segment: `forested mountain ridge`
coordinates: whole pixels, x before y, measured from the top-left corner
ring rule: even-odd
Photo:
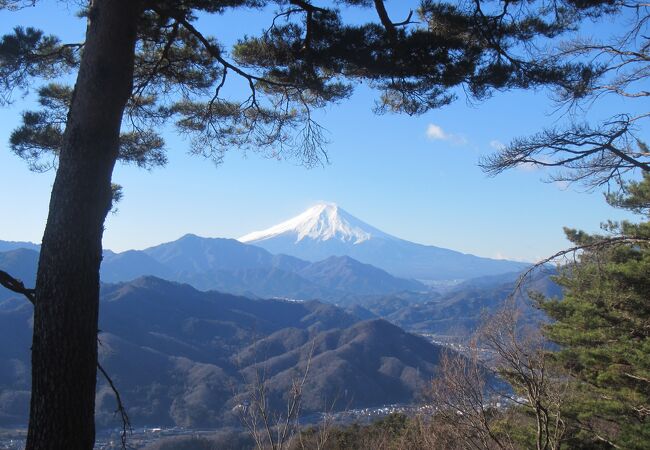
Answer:
[[[231,410],[247,395],[258,369],[263,370],[269,385],[269,396],[274,408],[282,408],[292,380],[304,372],[306,362],[312,353],[303,406],[306,413],[328,409],[326,403],[339,398],[335,408],[376,406],[392,402],[412,402],[433,375],[442,349],[383,320],[362,321],[334,306],[317,302],[292,302],[276,300],[257,300],[212,292],[200,292],[188,286],[148,277],[125,283],[104,286],[102,292],[100,330],[100,360],[119,388],[132,420],[136,424],[207,426],[238,422]],[[0,340],[12,339],[13,346],[3,346],[0,354],[1,364],[0,422],[4,425],[24,423],[29,399],[29,342],[32,306],[20,298],[0,301]],[[116,426],[114,397],[107,385],[100,383],[97,393],[97,418],[102,426]]]

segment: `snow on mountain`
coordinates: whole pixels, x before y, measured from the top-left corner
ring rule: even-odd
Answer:
[[[261,247],[274,254],[285,254],[313,262],[323,260],[332,256],[349,256],[359,261],[382,269],[398,277],[428,281],[458,280],[522,270],[526,268],[528,264],[517,262],[484,258],[438,247],[418,244],[389,235],[358,219],[332,203],[320,203],[293,218],[265,230],[251,233],[241,237],[238,241]]]
[[[262,241],[284,235],[295,236],[295,243],[308,239],[319,241],[337,240],[352,244],[359,244],[372,238],[395,239],[391,236],[367,224],[348,213],[333,203],[319,203],[293,218],[265,230],[251,233],[241,237],[237,240],[246,243]]]

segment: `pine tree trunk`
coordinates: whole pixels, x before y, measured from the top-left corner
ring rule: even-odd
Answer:
[[[43,238],[37,275],[32,354],[32,391],[27,450],[92,450],[95,438],[94,413],[95,403],[99,293],[99,270],[101,261],[103,225],[111,204],[111,176],[118,153],[120,126],[125,105],[132,89],[133,65],[139,2],[128,0],[94,0],[91,5],[85,45],[66,128],[56,176],[51,196],[48,218]]]

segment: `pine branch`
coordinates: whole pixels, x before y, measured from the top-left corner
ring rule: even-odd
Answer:
[[[0,285],[11,291],[24,295],[34,306],[36,301],[35,293],[34,289],[29,289],[25,287],[22,281],[13,277],[6,272],[0,270]]]
[[[388,36],[391,41],[395,41],[397,37],[395,26],[388,15],[383,0],[374,0],[375,8],[382,24],[386,30]]]
[[[622,236],[615,236],[615,237],[599,239],[593,242],[568,248],[560,251],[534,264],[520,275],[510,297],[514,297],[519,292],[525,281],[535,270],[561,257],[571,254],[575,254],[580,251],[589,250],[597,250],[612,247],[617,245],[650,243],[650,238]]]
[[[174,19],[199,40],[209,54],[219,62],[223,67],[231,70],[247,80],[254,93],[254,82],[260,82],[277,87],[297,89],[296,85],[274,81],[267,78],[257,76],[249,73],[237,66],[231,63],[224,58],[220,49],[207,38],[185,18],[177,14],[172,16]]]
[[[315,6],[308,2],[303,0],[290,0],[289,3],[293,5],[297,6],[306,11],[311,12],[319,12],[323,13],[328,11],[326,9]]]

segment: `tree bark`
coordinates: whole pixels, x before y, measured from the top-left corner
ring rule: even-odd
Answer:
[[[32,390],[27,450],[92,450],[95,438],[94,418],[97,358],[97,337],[99,298],[99,271],[102,253],[103,225],[112,203],[111,176],[118,155],[120,126],[125,105],[131,93],[136,35],[140,2],[129,0],[94,0],[90,6],[85,45],[67,123],[56,176],[51,195],[48,218],[43,238],[37,274],[32,353]]]

